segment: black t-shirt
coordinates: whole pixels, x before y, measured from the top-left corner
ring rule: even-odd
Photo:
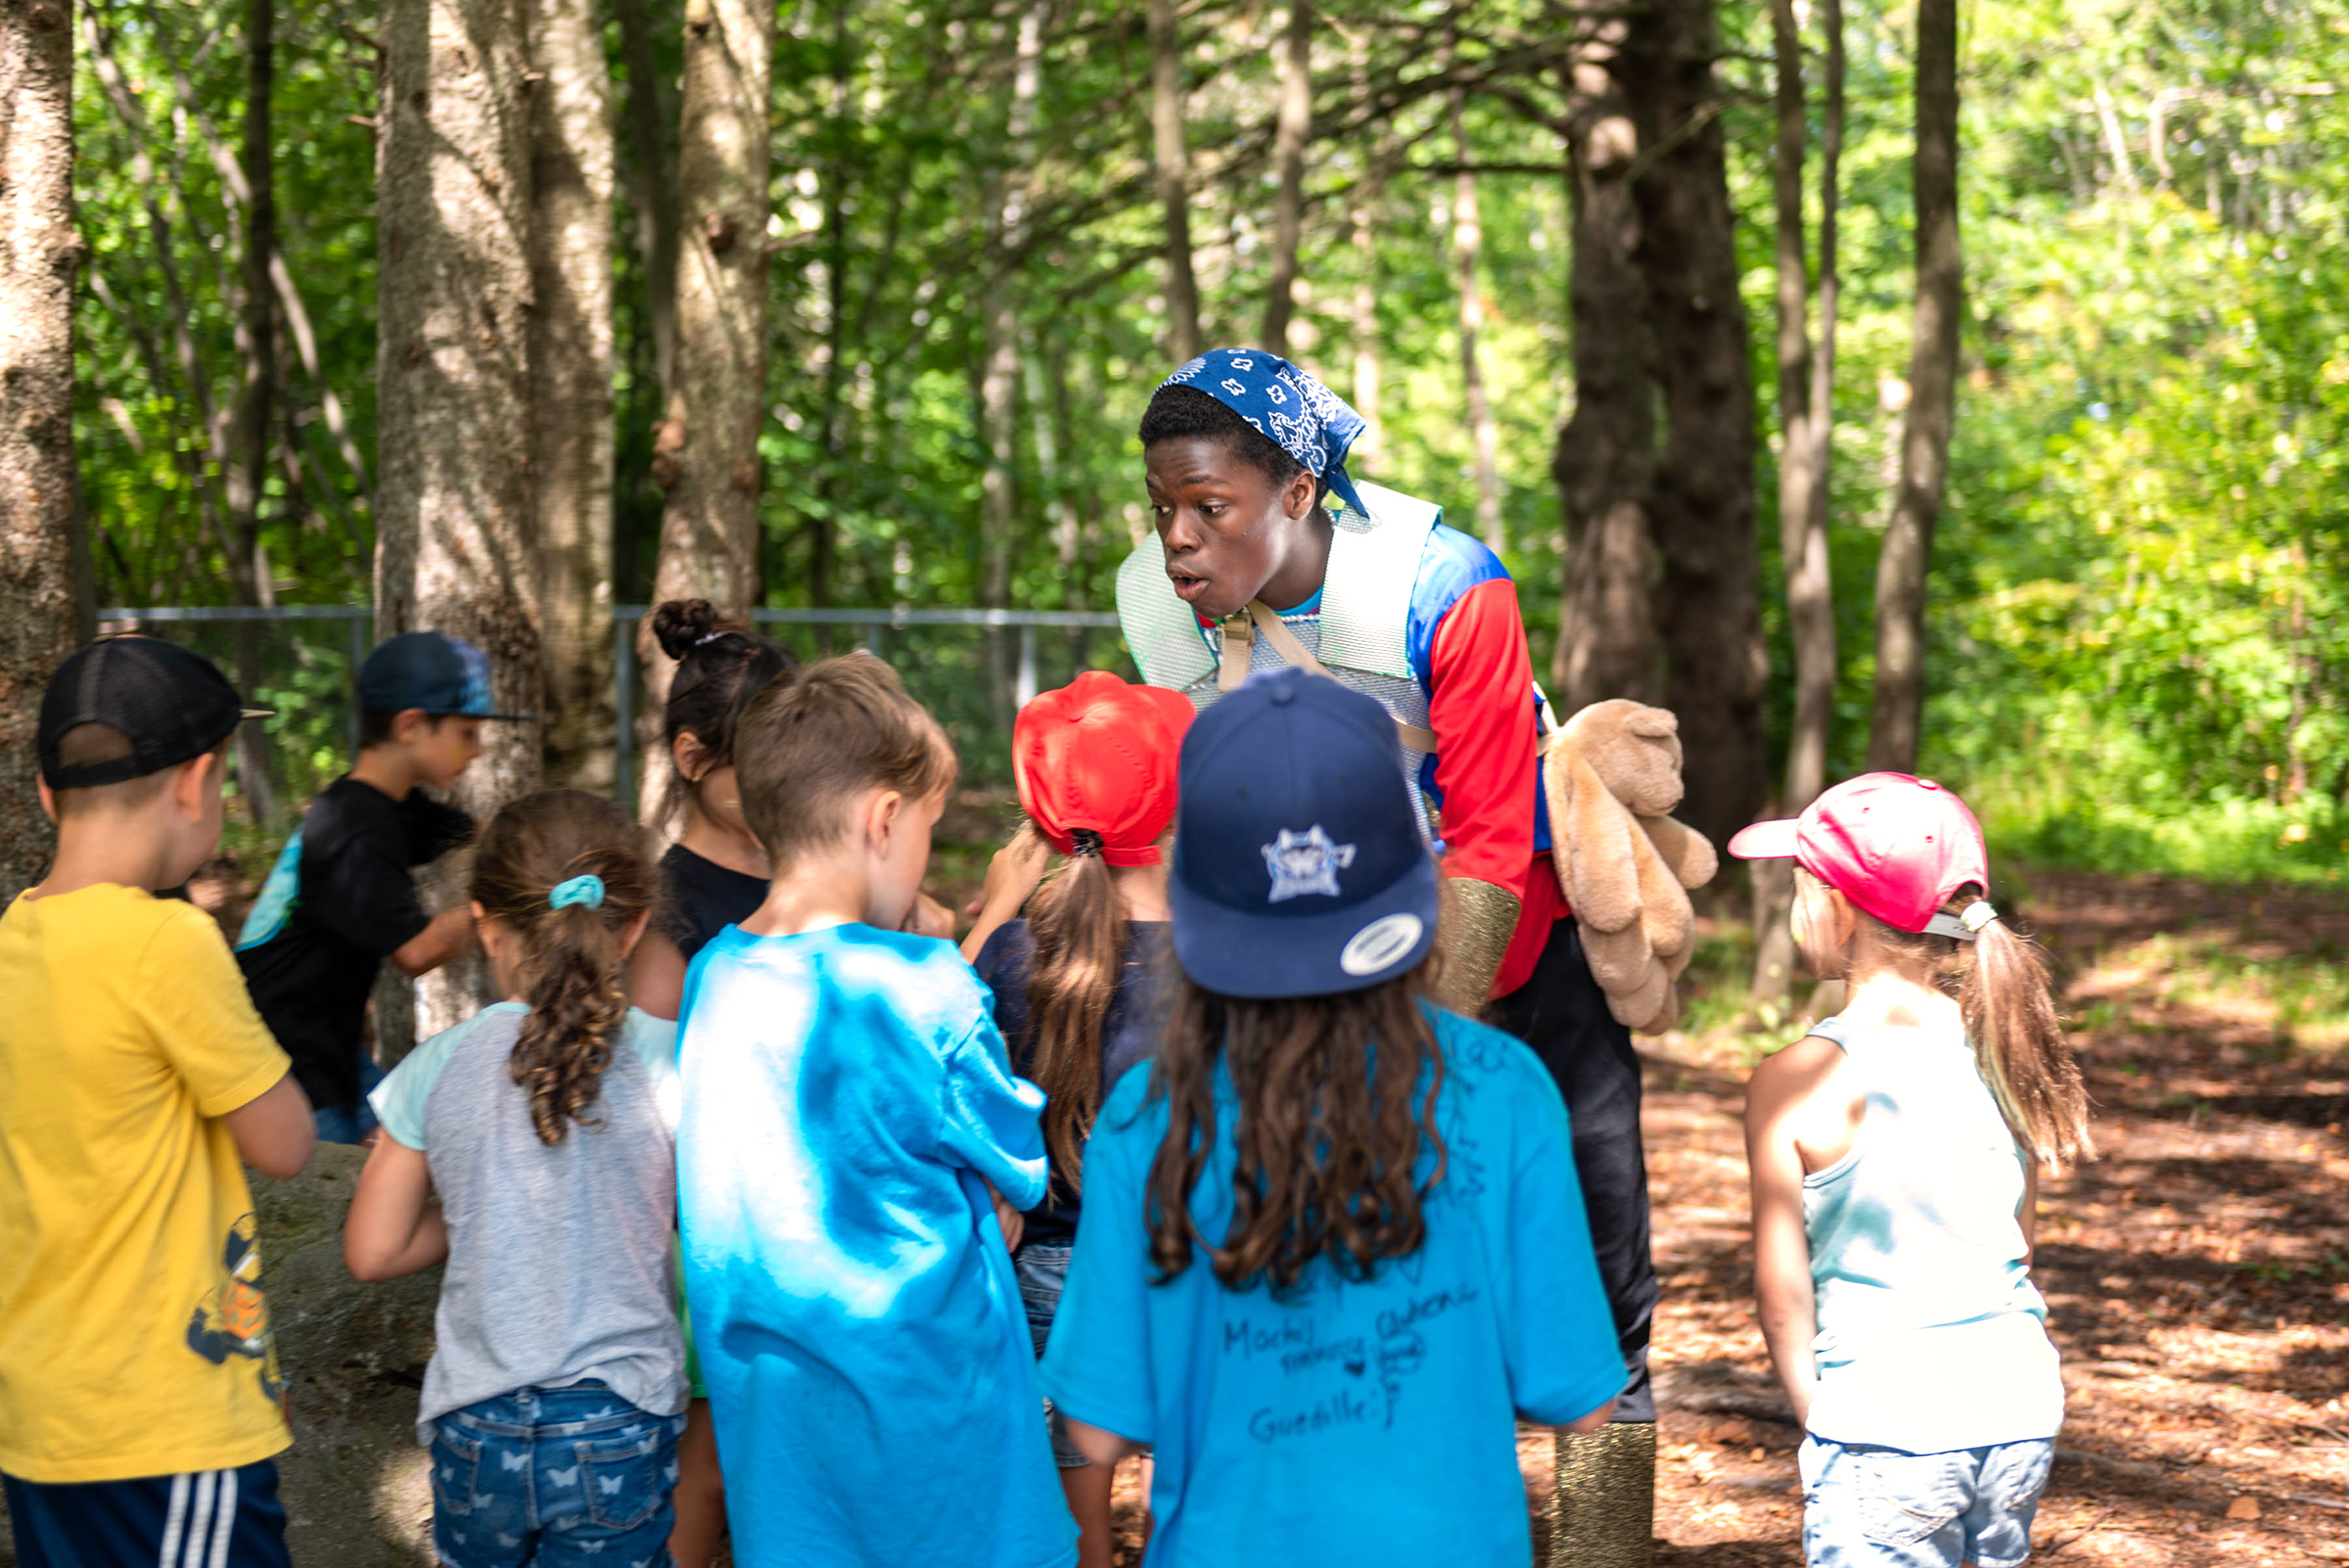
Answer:
[[[760,907],[769,892],[769,883],[764,879],[725,867],[679,845],[671,846],[661,861],[663,896],[661,926],[688,960],[726,926],[742,924]]]
[[[1103,1021],[1100,1092],[1103,1102],[1124,1073],[1153,1056],[1166,1020],[1171,953],[1171,925],[1163,921],[1130,923],[1123,970]],[[978,976],[992,989],[994,1019],[1007,1043],[1014,1072],[1031,1077],[1032,1057],[1028,1036],[1030,1016],[1027,984],[1035,945],[1026,920],[1013,920],[991,935],[973,963]],[[1081,1204],[1053,1157],[1050,1187],[1043,1203],[1028,1214],[1023,1244],[1038,1242],[1066,1244],[1074,1240]]]
[[[360,1100],[360,1054],[366,1007],[381,962],[430,925],[409,871],[469,840],[475,825],[469,814],[414,791],[398,802],[369,784],[345,776],[318,795],[275,865],[247,921],[236,952],[257,1010],[291,1059],[294,1074],[317,1109],[353,1110]]]

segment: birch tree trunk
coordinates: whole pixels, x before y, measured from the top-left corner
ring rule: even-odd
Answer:
[[[1815,355],[1809,326],[1811,296],[1804,232],[1803,182],[1808,109],[1801,37],[1792,0],[1773,0],[1778,116],[1775,175],[1777,345],[1781,443],[1778,495],[1781,551],[1794,668],[1795,700],[1779,811],[1799,813],[1824,786],[1837,660],[1826,523],[1831,442],[1836,209],[1842,107],[1840,9],[1832,1],[1822,10],[1828,60],[1822,154],[1819,281],[1820,347]],[[1796,957],[1790,923],[1791,863],[1767,860],[1756,865],[1758,926],[1754,1000],[1773,1004],[1787,992]]]
[[[1349,214],[1358,269],[1352,303],[1353,366],[1353,402],[1366,425],[1355,447],[1364,464],[1374,466],[1382,450],[1380,334],[1376,310],[1379,274],[1376,227],[1378,208],[1388,169],[1384,137],[1373,149]],[[1367,40],[1358,31],[1350,42],[1350,64],[1356,99],[1367,101],[1369,92]]]
[[[273,171],[274,0],[248,0],[245,17],[248,73],[241,165],[245,190],[240,275],[242,307],[238,338],[242,380],[233,422],[233,451],[226,477],[232,560],[231,576],[240,603],[254,605],[273,603],[272,576],[260,538],[260,507],[269,468],[277,389],[276,303],[270,264],[277,246]],[[266,770],[268,740],[258,724],[240,725],[237,744],[239,790],[252,821],[264,825],[274,817],[274,801]],[[247,622],[236,628],[237,682],[250,695],[261,681],[262,626]]]
[[[533,548],[529,350],[533,295],[527,237],[531,219],[529,60],[523,0],[387,0],[378,173],[380,297],[376,607],[378,637],[414,629],[437,629],[477,644],[489,659],[494,711],[534,715],[543,712],[538,575]],[[537,782],[541,737],[536,722],[485,724],[483,754],[453,791],[455,803],[482,819]],[[461,1020],[484,1001],[488,978],[477,952],[424,978],[417,988],[416,1029],[428,1035]],[[460,894],[464,869],[452,855],[426,877],[428,907],[448,907]],[[379,1052],[392,1060],[404,1047],[379,1025]]]
[[[45,874],[55,839],[37,801],[34,738],[41,696],[57,667],[88,633],[90,607],[86,556],[76,544],[81,530],[72,435],[74,282],[85,253],[73,221],[70,0],[0,0],[0,899],[9,900]]]
[[[985,306],[985,354],[979,383],[979,426],[989,461],[982,482],[981,533],[982,559],[981,603],[1000,608],[1009,602],[1020,527],[1017,441],[1017,402],[1022,373],[1017,275],[1009,260],[1025,239],[1045,5],[1039,0],[1018,16],[1011,99],[1006,119],[1006,161],[989,214],[993,260]],[[1011,695],[1016,664],[1015,639],[1000,627],[988,630],[990,696],[1001,733],[1008,733],[1013,713]]]
[[[1962,294],[1962,261],[1958,209],[1958,27],[1956,0],[1919,0],[1915,83],[1914,210],[1916,271],[1909,399],[1905,414],[1900,480],[1876,577],[1876,667],[1868,766],[1913,772],[1918,755],[1924,683],[1924,607],[1933,537],[1943,498],[1952,432]]]
[[[531,94],[530,274],[535,305],[530,321],[530,468],[539,561],[546,669],[545,769],[551,782],[604,792],[613,784],[615,708],[612,701],[614,273],[613,268],[615,156],[611,85],[594,0],[528,0],[530,63],[540,77]]]
[[[770,76],[776,12],[771,0],[687,0],[677,185],[680,225],[676,302],[677,350],[664,428],[656,443],[656,477],[667,490],[653,600],[703,596],[729,615],[747,612],[756,602],[761,466],[757,440],[764,420]],[[637,633],[646,672],[645,719],[656,737],[673,667],[653,642],[648,622]],[[670,763],[655,745],[646,747],[643,801],[648,818],[663,795]]]
[[[1280,89],[1273,159],[1279,181],[1276,203],[1271,273],[1262,345],[1284,356],[1289,354],[1289,333],[1302,225],[1304,153],[1311,126],[1312,89],[1311,54],[1314,18],[1313,0],[1291,0],[1280,62]]]
[[[1188,214],[1188,158],[1185,125],[1183,55],[1179,35],[1176,0],[1148,0],[1148,27],[1152,61],[1153,161],[1165,230],[1165,288],[1169,320],[1169,354],[1177,366],[1201,352],[1198,292],[1193,269]]]
[[[1462,169],[1456,176],[1452,215],[1452,237],[1457,283],[1457,325],[1466,409],[1472,438],[1477,486],[1476,511],[1479,536],[1496,549],[1506,547],[1506,537],[1497,453],[1497,429],[1483,382],[1479,346],[1484,316],[1477,279],[1481,227],[1476,177],[1465,166],[1472,161],[1463,123],[1462,93],[1455,89],[1449,97],[1451,127]]]

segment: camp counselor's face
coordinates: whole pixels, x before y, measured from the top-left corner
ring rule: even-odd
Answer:
[[[1241,609],[1313,549],[1314,533],[1308,521],[1314,505],[1315,483],[1303,473],[1284,486],[1235,453],[1229,440],[1207,436],[1161,439],[1145,448],[1145,478],[1155,527],[1165,551],[1167,572],[1176,594],[1202,616],[1217,621]]]

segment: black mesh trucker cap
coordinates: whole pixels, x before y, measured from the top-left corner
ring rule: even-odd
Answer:
[[[211,661],[188,648],[154,637],[133,634],[101,639],[69,657],[47,685],[40,709],[36,742],[41,778],[54,790],[103,786],[149,775],[206,754],[227,737],[244,718],[269,716],[273,710],[246,708],[236,690]],[[61,742],[72,728],[95,723],[120,732],[131,744],[130,755],[68,769],[61,761]]]

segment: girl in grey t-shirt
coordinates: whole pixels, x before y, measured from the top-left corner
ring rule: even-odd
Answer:
[[[652,1558],[668,1542],[686,1383],[672,1274],[677,1097],[673,1028],[627,1005],[626,964],[654,904],[655,875],[639,830],[611,803],[578,791],[543,791],[508,805],[484,833],[472,877],[473,909],[504,1000],[417,1047],[371,1096],[383,1128],[346,1220],[345,1258],[360,1279],[392,1279],[445,1262],[435,1353],[424,1382],[417,1432],[433,1453],[436,1551],[452,1568],[607,1549],[622,1563]]]

